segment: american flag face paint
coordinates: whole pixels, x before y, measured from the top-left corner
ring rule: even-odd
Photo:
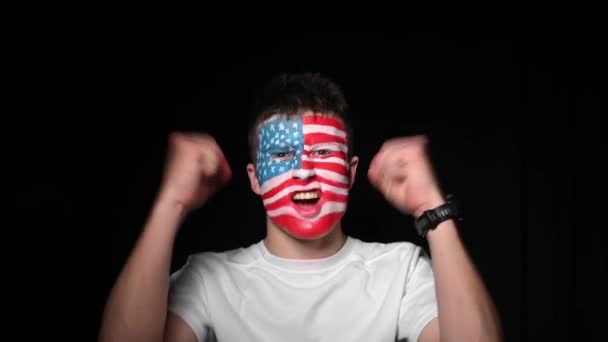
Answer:
[[[346,131],[341,120],[317,114],[307,114],[297,117],[275,117],[266,121],[259,131],[257,161],[256,170],[261,189],[261,194],[268,217],[276,224],[296,237],[307,239],[321,237],[331,230],[344,214],[347,206],[349,182]]]

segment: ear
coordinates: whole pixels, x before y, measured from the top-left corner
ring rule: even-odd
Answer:
[[[352,188],[353,185],[355,181],[356,172],[358,163],[359,160],[357,156],[355,156],[351,158],[351,159],[349,167],[349,189]]]
[[[247,171],[249,178],[252,191],[258,195],[261,195],[261,191],[258,179],[256,173],[255,167],[252,163],[248,163],[247,166]]]

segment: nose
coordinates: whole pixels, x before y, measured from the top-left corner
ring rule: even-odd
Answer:
[[[293,172],[293,176],[296,178],[303,179],[307,179],[312,177],[315,176],[315,172],[314,169],[310,169],[296,168]]]
[[[316,175],[314,168],[312,164],[308,159],[306,155],[301,155],[303,156],[299,156],[298,161],[293,171],[293,177],[298,178],[304,180],[312,177]]]

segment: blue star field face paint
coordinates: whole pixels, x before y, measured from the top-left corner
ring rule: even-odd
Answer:
[[[348,177],[347,144],[345,129],[341,120],[322,115],[307,114],[300,116],[288,117],[282,116],[274,117],[266,121],[259,130],[256,169],[257,176],[261,189],[263,202],[269,218],[279,226],[295,237],[308,239],[322,237],[331,230],[344,214],[347,205],[349,181]]]
[[[301,167],[301,157],[304,147],[302,128],[302,120],[298,118],[279,118],[269,122],[261,127],[259,134],[259,142],[257,160],[258,179],[260,184],[289,170]]]

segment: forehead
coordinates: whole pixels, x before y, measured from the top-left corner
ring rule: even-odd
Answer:
[[[270,152],[273,150],[282,150],[286,148],[290,150],[295,150],[302,149],[306,146],[316,145],[329,143],[342,145],[344,150],[347,145],[347,140],[344,122],[339,118],[334,115],[330,115],[323,113],[314,113],[309,111],[301,114],[276,114],[264,120],[258,124],[255,147],[258,153],[258,158],[260,157],[259,153]]]
[[[262,130],[276,128],[277,125],[282,124],[284,125],[289,124],[295,128],[294,124],[299,125],[303,125],[309,127],[312,125],[319,127],[323,126],[327,130],[332,130],[345,131],[345,126],[343,121],[339,118],[333,115],[321,113],[306,112],[302,114],[294,114],[290,115],[286,114],[275,114],[258,124],[258,136],[261,137],[260,131]]]
[[[290,147],[294,147],[302,144],[303,131],[301,118],[293,117],[294,118],[280,117],[265,121],[259,130],[258,139],[258,151],[267,151],[271,149]]]
[[[275,124],[291,122],[292,123],[297,123],[302,121],[302,116],[300,115],[290,115],[280,114],[276,114],[266,119],[259,124],[259,129],[263,129],[271,127],[271,125]]]

